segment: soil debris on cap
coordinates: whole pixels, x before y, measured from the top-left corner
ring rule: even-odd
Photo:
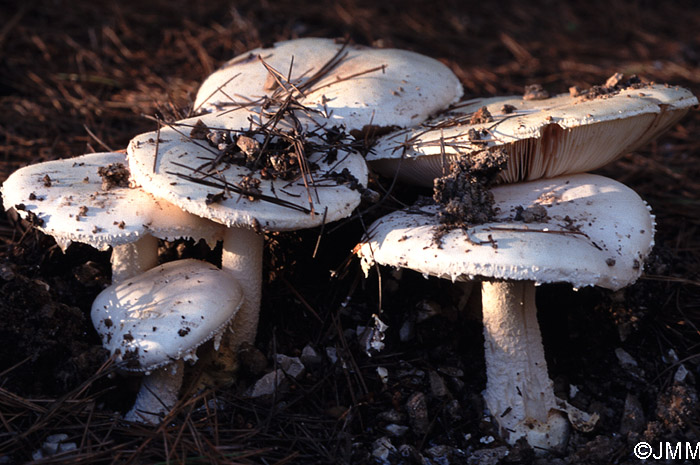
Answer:
[[[363,143],[366,148],[370,148],[377,139],[393,132],[400,128],[397,126],[381,126],[369,124],[363,126],[362,129],[354,129],[349,131],[349,134],[356,140]]]
[[[475,112],[474,112],[469,122],[470,125],[481,124],[492,122],[493,118],[486,106],[484,106]]]
[[[521,221],[525,223],[540,222],[544,222],[548,220],[548,215],[546,209],[541,205],[535,205],[530,207],[525,208],[521,206],[516,207],[516,214],[514,218],[515,221]]]
[[[102,189],[106,191],[116,187],[129,187],[129,181],[130,173],[128,168],[122,163],[113,163],[105,167],[99,167],[97,172],[102,177]]]
[[[595,85],[587,89],[580,89],[575,86],[569,87],[569,92],[572,97],[577,98],[581,101],[586,101],[598,98],[606,98],[617,94],[623,90],[630,88],[637,89],[646,87],[648,84],[643,83],[636,75],[632,75],[625,81],[623,73],[615,73],[607,79],[603,85]]]
[[[89,209],[87,206],[83,205],[79,207],[79,210],[75,217],[77,221],[80,221],[80,217],[86,217]]]
[[[504,104],[501,108],[500,112],[501,111],[504,114],[511,114],[517,110],[517,109],[514,105],[508,104]]]
[[[210,130],[204,122],[200,118],[194,125],[189,135],[190,139],[201,140],[207,140],[207,137],[210,132]]]
[[[195,169],[196,172],[203,169],[212,172],[222,165],[244,166],[253,171],[259,171],[261,179],[276,179],[291,180],[296,179],[303,175],[307,165],[311,171],[317,169],[316,164],[305,162],[306,154],[317,151],[318,145],[308,141],[306,133],[300,132],[298,128],[288,132],[275,130],[265,125],[249,130],[243,131],[213,130],[210,129],[199,119],[190,133],[190,137],[207,141],[208,145],[214,149],[215,156],[213,160]],[[276,117],[282,118],[290,112],[283,108],[278,108]],[[299,163],[300,157],[303,161],[304,167]],[[344,133],[340,137],[346,137]],[[253,188],[251,192],[258,190]]]
[[[236,141],[236,146],[249,158],[259,152],[261,147],[258,141],[250,137],[244,135],[240,135]]]
[[[22,203],[14,205],[14,208],[19,211],[23,211],[27,213],[25,220],[32,225],[37,226],[41,226],[44,224],[44,220],[40,218],[33,212],[27,209],[26,205]]]
[[[228,197],[226,196],[224,190],[220,192],[215,194],[207,194],[207,197],[205,201],[206,205],[210,205],[212,204],[219,203],[227,199]]]
[[[334,172],[329,173],[327,177],[334,180],[339,184],[343,184],[347,185],[350,189],[355,190],[360,192],[364,192],[367,190],[360,182],[346,167],[340,173]]]
[[[434,188],[433,199],[440,207],[439,217],[442,226],[436,234],[436,241],[452,229],[469,225],[480,224],[493,220],[496,213],[494,209],[494,198],[489,188],[494,184],[498,175],[505,167],[508,157],[505,151],[497,149],[479,151],[471,154],[464,154],[449,166],[449,174],[434,180]]]
[[[550,96],[549,92],[544,89],[541,84],[533,84],[526,86],[524,91],[523,100],[544,100],[549,98]]]
[[[244,195],[249,199],[247,200],[253,201],[257,199],[261,196],[262,192],[260,189],[261,180],[257,178],[250,176],[246,176],[240,181],[240,186],[243,191],[243,195]]]

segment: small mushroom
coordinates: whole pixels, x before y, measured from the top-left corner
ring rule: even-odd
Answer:
[[[221,237],[223,229],[220,225],[185,212],[168,201],[156,198],[141,189],[105,183],[98,172],[108,167],[120,165],[125,170],[126,156],[122,153],[96,153],[68,159],[56,160],[27,166],[14,172],[2,185],[3,202],[6,208],[16,207],[20,216],[38,218],[34,222],[37,228],[54,237],[59,246],[64,250],[73,242],[82,242],[101,250],[112,248],[112,277],[115,282],[126,279],[157,265],[157,237],[168,240],[186,237],[205,240],[214,246]],[[48,175],[52,180],[50,187],[45,186],[44,179]]]
[[[366,273],[373,263],[405,268],[454,281],[481,280],[487,376],[484,398],[491,414],[499,425],[503,436],[511,445],[524,436],[534,448],[559,449],[567,442],[568,424],[560,412],[566,413],[577,428],[589,431],[596,419],[555,397],[547,369],[536,315],[535,286],[542,283],[567,282],[577,288],[594,285],[616,290],[633,283],[641,273],[641,265],[653,246],[654,221],[645,202],[629,188],[615,181],[596,175],[581,174],[523,183],[498,186],[492,189],[497,213],[495,220],[483,224],[454,229],[436,240],[435,232],[439,224],[437,206],[425,206],[415,210],[395,212],[380,219],[370,226],[368,239],[358,249]],[[547,215],[526,224],[515,219],[520,210],[540,205],[547,209]],[[609,263],[610,257],[616,261],[612,267]]]
[[[244,342],[254,342],[258,320],[262,280],[263,231],[288,231],[314,227],[349,216],[360,201],[362,188],[367,182],[368,172],[363,157],[348,147],[339,147],[331,158],[322,135],[327,127],[302,114],[291,115],[279,110],[279,119],[274,120],[274,131],[266,129],[272,124],[268,114],[257,108],[240,108],[233,112],[214,113],[176,123],[161,129],[156,143],[156,132],[139,135],[131,141],[128,148],[129,162],[133,177],[144,189],[157,197],[166,199],[186,211],[226,226],[223,242],[222,268],[231,273],[244,290],[244,303],[233,324],[236,342],[226,354],[230,354],[231,360],[219,360],[230,370],[235,364],[232,357],[238,345]],[[235,162],[206,145],[195,139],[182,136],[197,124],[254,138],[262,145],[288,143],[291,137],[296,151],[293,155],[298,171],[289,179],[278,178],[264,179],[251,189],[250,178],[262,178],[262,170],[243,162]]]
[[[509,183],[590,171],[601,167],[630,151],[637,149],[656,137],[684,116],[691,107],[698,104],[697,98],[686,89],[661,85],[645,85],[641,88],[630,87],[602,98],[582,101],[565,93],[545,100],[525,100],[521,97],[499,97],[476,99],[460,103],[448,112],[417,127],[398,131],[381,138],[366,158],[372,169],[391,178],[398,172],[398,179],[411,184],[432,187],[432,180],[442,175],[446,167],[459,156],[487,149],[499,148],[508,152],[509,160],[499,181]]]
[[[317,38],[304,38],[276,43],[271,47],[252,50],[232,59],[205,80],[195,98],[195,108],[211,111],[235,107],[272,96],[285,98],[287,93],[293,93],[297,99],[309,112],[327,116],[329,127],[336,125],[345,127],[346,131],[361,130],[367,125],[378,127],[405,127],[417,125],[434,113],[448,107],[461,97],[463,90],[458,78],[446,65],[432,58],[409,51],[393,49],[377,49],[354,45],[345,45],[331,39]],[[266,65],[275,70],[271,72]]]
[[[146,374],[133,408],[124,416],[126,420],[157,424],[173,407],[177,400],[183,373],[183,361],[196,361],[196,349],[211,338],[219,338],[241,305],[243,298],[241,289],[229,274],[208,263],[191,259],[170,262],[108,287],[99,294],[92,305],[92,321],[106,348],[116,355],[117,364],[126,371]]]

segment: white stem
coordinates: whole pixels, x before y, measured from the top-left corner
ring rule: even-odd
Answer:
[[[222,269],[231,273],[243,291],[244,301],[234,319],[232,327],[237,346],[244,342],[253,343],[255,339],[259,315],[261,296],[262,270],[263,236],[249,229],[239,228],[229,228],[224,235],[222,258]]]
[[[134,242],[113,247],[111,258],[112,270],[112,283],[118,283],[135,276],[157,265],[158,261],[158,240],[153,236],[149,235],[145,235],[135,242]]]
[[[230,273],[240,286],[243,293],[243,302],[234,318],[231,328],[223,334],[218,351],[210,354],[211,360],[205,364],[211,364],[212,368],[205,371],[202,381],[203,385],[213,385],[229,384],[233,379],[234,374],[238,367],[237,352],[242,343],[254,343],[258,324],[261,296],[263,241],[263,236],[251,230],[242,228],[229,228],[224,235],[222,257],[222,269]]]
[[[157,369],[143,378],[140,390],[132,409],[123,417],[128,421],[153,424],[159,424],[163,416],[168,414],[177,401],[184,373],[184,364],[183,360],[178,360],[162,368]]]
[[[556,410],[557,400],[553,391],[553,384],[548,375],[537,317],[534,283],[526,281],[510,281],[506,282],[482,282],[482,299],[487,377],[487,385],[484,396],[488,408],[499,425],[505,439],[512,445],[521,437],[526,437],[531,446],[544,449],[555,449],[564,446],[568,438],[568,421]]]

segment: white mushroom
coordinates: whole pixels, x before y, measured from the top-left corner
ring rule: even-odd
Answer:
[[[133,407],[124,419],[157,424],[171,409],[177,400],[183,373],[183,361],[196,361],[196,349],[206,341],[220,336],[242,303],[242,291],[227,273],[208,263],[190,259],[167,263],[108,287],[98,295],[92,306],[92,321],[106,348],[116,355],[116,361],[123,370],[147,374]]]
[[[230,347],[232,353],[242,342],[254,342],[257,327],[261,292],[262,272],[263,230],[288,231],[313,227],[349,216],[361,199],[360,189],[367,184],[367,167],[361,155],[340,148],[334,156],[329,149],[313,152],[313,147],[307,144],[308,153],[290,156],[305,168],[291,179],[263,179],[261,170],[251,170],[243,164],[236,164],[224,156],[219,164],[214,163],[220,154],[201,140],[193,140],[185,136],[197,123],[198,119],[190,119],[162,128],[156,143],[156,132],[140,135],[131,141],[128,148],[129,162],[133,177],[144,189],[157,197],[169,200],[184,210],[228,226],[223,241],[222,268],[230,272],[243,289],[245,301],[233,325],[236,340]],[[327,145],[322,137],[307,133],[305,128],[322,133],[324,129],[318,123],[302,114],[276,121],[275,130],[248,132],[271,122],[259,109],[242,108],[233,112],[204,115],[200,121],[206,126],[229,134],[257,148],[251,154],[252,159],[258,157],[267,137],[271,143],[281,142],[280,134],[294,134],[293,139],[303,147],[305,141],[311,141],[319,147]],[[233,362],[221,361],[230,368]]]
[[[31,165],[16,171],[2,185],[3,202],[6,208],[14,207],[23,218],[28,219],[43,232],[52,236],[64,251],[71,242],[83,242],[103,251],[112,246],[112,273],[114,282],[126,279],[157,265],[157,244],[156,237],[169,240],[185,237],[205,240],[212,246],[221,238],[223,230],[220,225],[185,212],[168,201],[156,198],[140,189],[128,187],[129,172],[126,168],[126,156],[122,153],[96,153],[68,159],[57,160]],[[114,171],[121,170],[112,178],[105,171],[110,168]]]
[[[369,237],[358,251],[366,271],[374,263],[412,269],[424,274],[458,281],[482,279],[482,294],[487,382],[484,398],[505,439],[513,445],[522,436],[535,448],[554,449],[566,444],[568,427],[559,412],[567,412],[575,425],[582,429],[590,428],[594,420],[555,397],[547,371],[535,307],[535,286],[541,283],[568,282],[576,288],[595,285],[616,290],[633,283],[642,272],[642,266],[653,245],[654,223],[647,204],[630,189],[615,181],[596,175],[581,174],[523,183],[499,186],[492,189],[498,214],[493,222],[450,231],[437,241],[435,234],[438,222],[436,205],[421,207],[417,211],[399,211],[377,220],[369,229]],[[520,211],[530,208],[539,213],[529,224],[516,220]]]
[[[393,177],[397,171],[399,179],[408,183],[431,187],[433,179],[442,175],[446,166],[459,156],[489,148],[501,148],[509,154],[508,164],[500,175],[500,182],[516,182],[594,170],[647,143],[680,119],[698,100],[686,89],[657,85],[645,85],[640,87],[630,87],[611,94],[588,100],[564,94],[542,100],[525,100],[521,97],[497,97],[471,100],[458,105],[448,113],[427,121],[418,127],[395,132],[380,139],[367,158],[372,169],[388,177]]]
[[[331,39],[305,38],[276,43],[272,47],[255,49],[234,58],[206,79],[199,90],[195,102],[195,109],[217,110],[231,108],[275,94],[279,96],[288,91],[294,93],[298,101],[312,112],[327,115],[331,126],[342,125],[347,131],[360,130],[367,124],[382,127],[406,127],[418,124],[434,113],[448,107],[460,98],[463,91],[459,80],[449,68],[437,60],[409,51],[393,49],[377,49],[340,43]],[[262,61],[279,73],[277,81]],[[286,89],[279,87],[280,82]]]

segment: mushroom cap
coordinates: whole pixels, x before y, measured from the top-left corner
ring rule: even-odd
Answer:
[[[185,212],[168,201],[155,198],[141,189],[115,186],[107,190],[103,189],[98,169],[117,163],[126,164],[126,155],[122,153],[94,153],[73,158],[51,161],[28,166],[16,171],[3,183],[2,190],[3,201],[6,208],[15,207],[22,218],[39,218],[33,223],[42,231],[53,236],[64,250],[73,241],[86,243],[101,250],[136,241],[146,233],[169,240],[186,237],[203,238],[213,245],[224,233],[220,225]]]
[[[398,169],[399,180],[416,185],[432,186],[433,179],[442,175],[443,163],[448,164],[460,155],[498,146],[509,154],[508,166],[500,175],[500,182],[516,182],[594,170],[643,145],[656,137],[680,119],[698,100],[686,89],[661,85],[647,85],[640,88],[627,88],[617,93],[586,100],[565,94],[542,100],[525,100],[521,97],[499,97],[471,100],[457,106],[454,110],[415,128],[395,132],[380,139],[366,159],[372,168],[385,176],[393,177]],[[470,124],[471,117],[482,107],[486,107],[494,121]],[[480,133],[480,139],[472,139],[474,132]],[[507,105],[511,108],[506,114],[503,109]]]
[[[98,295],[92,306],[91,316],[94,326],[102,338],[103,346],[118,355],[117,359],[127,371],[149,371],[163,366],[194,353],[195,349],[208,340],[221,333],[236,313],[242,302],[243,296],[239,286],[228,274],[209,263],[192,259],[186,259],[166,263],[120,283],[109,286]]]
[[[272,47],[255,49],[234,58],[204,81],[195,100],[195,109],[203,108],[211,111],[231,107],[233,98],[239,104],[257,100],[274,92],[269,72],[260,59],[286,77],[304,94],[298,100],[307,108],[328,115],[332,125],[344,125],[347,130],[362,129],[365,125],[406,127],[418,124],[432,114],[445,108],[460,98],[463,91],[459,80],[449,68],[437,60],[409,51],[393,49],[376,49],[348,44],[342,52],[342,60],[308,88],[307,83],[312,76],[324,70],[324,66],[340,52],[344,45],[332,39],[305,38],[276,43]]]
[[[360,202],[360,190],[336,176],[346,169],[360,185],[367,186],[368,171],[364,158],[359,154],[338,150],[336,159],[326,159],[326,153],[306,153],[306,159],[317,166],[306,181],[310,186],[308,191],[302,179],[288,181],[279,178],[262,180],[259,186],[260,195],[267,197],[253,200],[233,192],[212,203],[209,197],[222,194],[223,181],[235,188],[248,175],[260,180],[260,172],[234,164],[222,164],[213,174],[195,170],[216,156],[203,140],[193,140],[186,135],[199,119],[211,128],[245,131],[251,127],[251,120],[260,123],[263,118],[251,108],[242,108],[232,112],[217,113],[181,121],[161,129],[158,144],[155,132],[139,135],[130,142],[128,149],[129,163],[133,178],[146,190],[157,197],[166,199],[191,213],[226,225],[250,228],[262,227],[271,230],[294,230],[308,228],[347,217]],[[305,127],[313,127],[318,130],[318,123],[303,115],[296,115]],[[214,182],[217,186],[205,185],[200,182],[184,179],[180,175],[192,176],[207,182]],[[289,123],[283,119],[276,125],[279,131],[290,129]],[[254,136],[258,142],[263,143],[262,136]],[[321,139],[315,138],[319,144],[326,144]]]
[[[498,186],[492,189],[498,211],[493,222],[450,231],[442,237],[441,246],[435,240],[436,227],[440,225],[436,206],[421,207],[413,211],[398,211],[381,218],[369,227],[369,239],[360,245],[359,253],[366,271],[374,263],[411,269],[427,275],[461,281],[482,278],[533,281],[537,283],[568,282],[576,288],[595,285],[616,290],[634,282],[642,272],[642,264],[653,247],[654,220],[646,203],[633,191],[619,182],[598,175],[577,174],[550,179]],[[543,206],[547,217],[528,223],[515,220],[518,207],[528,208]]]

